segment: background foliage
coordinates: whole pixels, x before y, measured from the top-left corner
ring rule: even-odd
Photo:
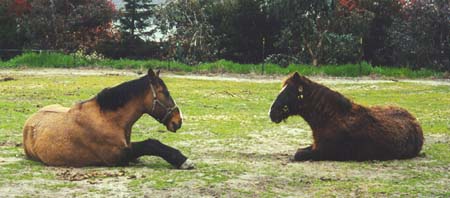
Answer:
[[[52,50],[71,53],[81,48],[88,53],[98,52],[109,58],[149,59],[174,60],[192,65],[224,59],[240,63],[258,64],[266,61],[279,63],[284,66],[294,63],[318,66],[322,65],[356,63],[362,61],[375,65],[406,67],[414,69],[427,68],[444,71],[450,71],[450,13],[449,2],[445,0],[428,1],[424,0],[306,0],[302,1],[286,0],[170,0],[156,6],[151,0],[126,0],[123,8],[117,9],[110,0],[0,0],[0,42],[1,58],[6,59],[12,56],[6,49],[29,50]]]

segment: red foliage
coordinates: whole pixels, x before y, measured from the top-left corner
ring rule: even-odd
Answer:
[[[113,12],[116,12],[117,11],[116,8],[115,4],[111,1],[113,0],[108,0],[107,2],[109,7],[111,8]]]
[[[356,1],[352,0],[339,0],[339,3],[343,6],[349,9],[349,10],[353,10],[357,5]]]
[[[31,10],[31,6],[29,2],[26,0],[14,0],[14,2],[10,5],[9,10],[11,13],[15,13],[16,16],[21,16],[26,12],[30,10]]]
[[[358,9],[358,0],[339,0],[340,5],[349,9],[349,10]],[[402,6],[407,6],[415,3],[417,1],[415,0],[398,0]]]

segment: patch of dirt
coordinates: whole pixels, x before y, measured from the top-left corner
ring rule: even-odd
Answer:
[[[25,159],[22,158],[11,157],[3,158],[5,157],[0,157],[0,165],[4,165],[17,162]]]
[[[237,178],[228,180],[228,181],[224,184],[234,189],[240,189],[245,190],[251,192],[263,192],[267,190],[268,190],[269,185],[271,185],[275,184],[276,185],[270,187],[272,191],[278,188],[282,189],[284,187],[288,185],[288,184],[291,180],[291,178],[281,177],[275,177],[266,175],[252,174],[243,174]]]
[[[127,173],[124,169],[122,169],[115,171],[87,171],[84,169],[62,169],[64,170],[57,171],[56,175],[58,179],[70,181],[74,181],[91,180],[88,182],[92,184],[97,182],[93,181],[96,179],[100,179],[115,177],[124,177],[128,179],[133,179],[137,178],[137,176],[132,174]],[[140,176],[141,178],[146,176]]]
[[[59,68],[43,69],[28,68],[19,70],[17,69],[0,69],[0,75],[9,76],[17,75],[26,76],[48,76],[69,75],[90,76],[94,76],[98,75],[103,76],[139,76],[142,72],[139,70],[128,70],[124,69],[120,70],[116,69],[90,68],[64,69]],[[233,74],[229,73],[223,74],[191,74],[181,75],[166,71],[161,73],[161,75],[173,78],[181,78],[201,80],[227,81],[242,82],[265,83],[280,83],[285,77],[285,75],[268,75],[246,74]],[[399,80],[395,79],[375,79],[372,77],[360,77],[356,78],[340,77],[334,77],[312,76],[311,79],[318,82],[326,84],[352,84],[356,83],[361,84],[392,83],[405,82],[423,84],[436,86],[441,85],[450,85],[450,79],[426,80],[415,80],[403,79]]]
[[[13,181],[0,186],[0,197],[72,197],[88,197],[86,198],[95,197],[138,197],[135,192],[131,191],[127,187],[129,180],[125,178],[117,177],[119,178],[106,178],[99,182],[89,182],[89,180],[81,181],[67,181],[63,183],[59,181],[43,179]],[[60,185],[70,185],[67,187],[57,187]]]
[[[445,134],[429,134],[424,137],[426,145],[427,144],[432,144],[441,143],[450,144],[450,136]]]
[[[0,147],[3,146],[17,147],[21,147],[22,145],[22,143],[11,141],[0,141]]]

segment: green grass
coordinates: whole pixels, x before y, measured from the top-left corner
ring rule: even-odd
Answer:
[[[339,91],[356,102],[365,105],[396,105],[407,109],[418,118],[424,131],[426,140],[420,157],[407,160],[360,162],[312,162],[290,163],[286,160],[299,147],[304,147],[311,143],[311,133],[308,126],[300,117],[293,117],[278,125],[271,123],[267,115],[268,108],[280,89],[280,83],[262,83],[176,78],[163,78],[182,110],[185,118],[182,128],[176,133],[158,133],[166,128],[145,114],[133,127],[132,141],[139,141],[149,138],[155,138],[180,150],[197,164],[197,169],[186,171],[173,169],[168,163],[157,157],[143,157],[140,162],[129,167],[93,167],[76,169],[48,167],[25,159],[21,145],[23,124],[29,116],[43,106],[56,103],[68,106],[91,97],[106,87],[136,78],[131,76],[23,76],[11,74],[16,80],[0,82],[0,193],[8,192],[8,196],[28,196],[32,197],[67,196],[109,197],[114,196],[137,197],[149,196],[198,197],[274,197],[278,196],[307,197],[329,196],[334,197],[448,197],[450,186],[450,151],[450,85],[432,85],[408,82],[397,82],[369,83],[359,82],[345,83],[325,81],[329,87]],[[100,173],[82,181],[69,181],[59,175],[65,171],[81,174]],[[125,172],[123,176],[108,176],[121,170]]]
[[[286,69],[274,64],[240,64],[224,60],[208,63],[204,63],[194,66],[189,66],[185,64],[174,61],[144,60],[137,60],[121,59],[117,60],[105,59],[91,59],[87,57],[54,53],[26,53],[7,61],[0,61],[0,68],[33,67],[53,67],[57,68],[92,67],[103,67],[121,69],[127,69],[158,68],[175,71],[205,73],[233,73],[246,74],[250,73],[265,74],[287,74],[296,71],[298,71],[305,75],[322,75],[346,77],[366,76],[373,75],[388,77],[411,78],[442,78],[446,75],[442,72],[425,69],[417,70],[413,70],[405,68],[381,67],[373,67],[369,64],[364,62],[360,64],[332,65],[324,65],[320,67],[315,67],[308,65],[291,64]]]

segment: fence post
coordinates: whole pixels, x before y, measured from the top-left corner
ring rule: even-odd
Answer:
[[[361,78],[362,74],[362,67],[361,63],[363,58],[363,47],[362,45],[363,41],[363,37],[360,37],[359,41],[360,47],[360,57],[358,63],[359,61],[359,75]]]
[[[261,74],[264,75],[265,63],[263,61],[262,66]]]
[[[169,58],[168,61],[168,71],[172,70],[171,69],[171,65],[170,67],[171,62],[171,58]]]
[[[265,59],[264,61],[265,57],[265,37],[263,37],[262,40],[262,66],[261,75],[264,75],[265,65]]]

